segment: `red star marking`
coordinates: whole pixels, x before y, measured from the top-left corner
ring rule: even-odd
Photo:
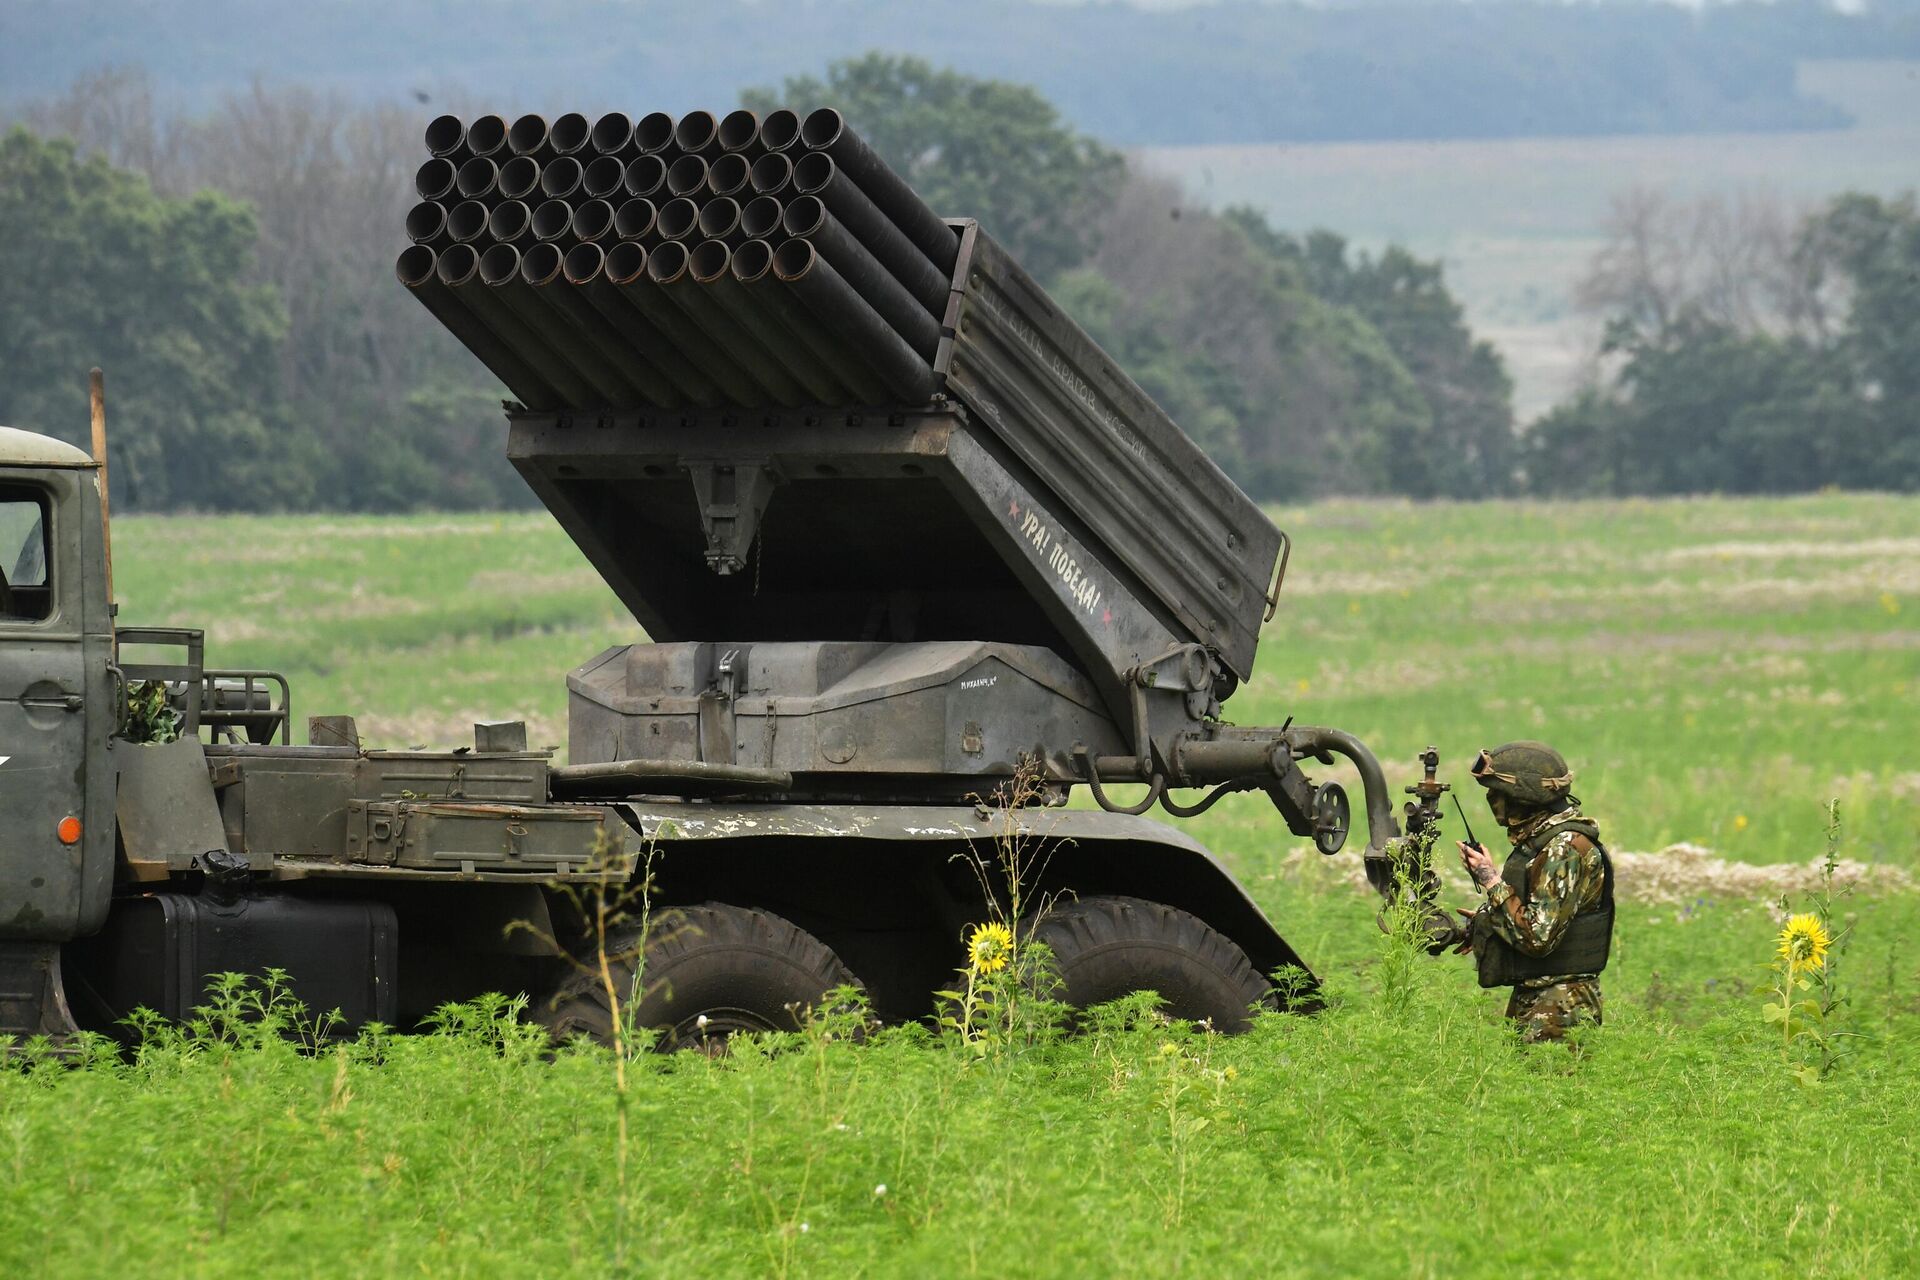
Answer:
[[[1017,500],[1011,500],[1009,506],[1009,517],[1019,516],[1020,508]]]

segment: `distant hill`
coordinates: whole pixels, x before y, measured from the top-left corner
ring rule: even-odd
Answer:
[[[0,101],[45,96],[101,64],[143,64],[176,106],[194,107],[257,76],[327,86],[357,99],[483,101],[497,109],[714,105],[730,102],[741,87],[822,69],[829,60],[871,49],[918,54],[944,66],[1036,85],[1080,127],[1119,145],[1803,130],[1845,125],[1842,109],[1795,92],[1793,64],[1803,57],[1920,57],[1920,8],[1850,16],[1803,2],[1687,9],[1655,4],[1415,3],[1329,7],[1239,3],[1143,8],[1112,4],[1040,4],[1019,0],[707,0],[699,4],[603,0],[313,0],[194,0],[190,5],[134,0],[0,1]]]

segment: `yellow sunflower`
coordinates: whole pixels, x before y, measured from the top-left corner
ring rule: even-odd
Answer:
[[[971,972],[982,975],[996,973],[1006,968],[1013,954],[1014,940],[1012,932],[1006,925],[995,922],[975,926],[967,939]]]
[[[1778,952],[1781,958],[1797,969],[1823,968],[1825,955],[1831,941],[1817,916],[1809,913],[1791,916],[1780,934]]]

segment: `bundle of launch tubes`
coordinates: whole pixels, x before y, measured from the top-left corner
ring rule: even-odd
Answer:
[[[952,291],[959,237],[829,107],[801,117],[793,111],[712,113],[583,116],[436,118],[425,131],[430,158],[419,167],[397,277],[528,409],[919,404],[931,398],[938,382],[933,365]]]

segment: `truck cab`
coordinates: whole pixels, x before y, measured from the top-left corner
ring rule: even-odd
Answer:
[[[342,1025],[398,1021],[484,989],[537,990],[554,946],[506,927],[521,921],[552,937],[542,892],[549,881],[587,878],[594,833],[615,817],[602,806],[551,803],[547,751],[527,751],[521,725],[479,725],[475,745],[449,752],[365,750],[349,716],[317,717],[304,744],[291,742],[288,684],[275,672],[207,667],[199,630],[116,626],[99,464],[82,450],[41,434],[0,427],[0,1043],[43,1035],[57,1044],[82,1028],[113,1033],[136,1006],[181,1018],[200,1000],[213,974],[284,970],[313,1014],[342,1010]],[[149,693],[169,723],[161,734],[132,722],[130,692]]]
[[[97,463],[82,450],[42,435],[0,426],[0,816],[0,1027],[57,1034],[73,1025],[60,995],[58,943],[99,929],[107,917],[113,884],[117,706]]]

